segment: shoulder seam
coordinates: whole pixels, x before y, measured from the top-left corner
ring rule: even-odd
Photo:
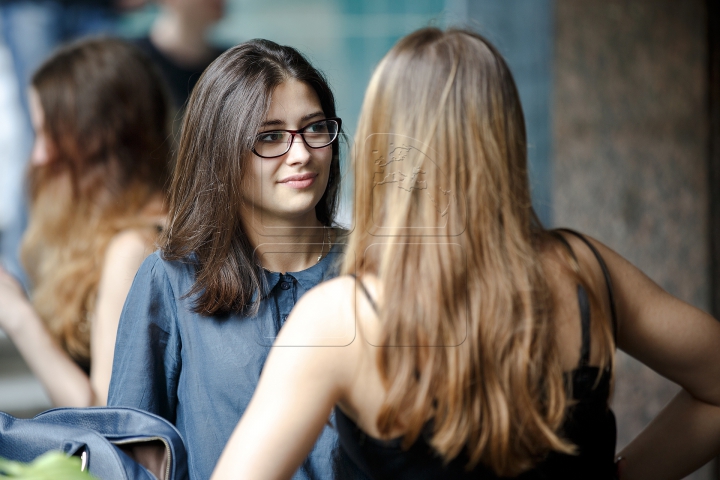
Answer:
[[[161,269],[164,280],[168,285],[172,293],[173,299],[173,320],[175,324],[176,331],[178,332],[178,340],[181,341],[177,307],[177,296],[169,277],[163,260],[160,255],[159,250],[150,255],[154,257],[151,269],[153,271]],[[172,354],[175,361],[180,362],[173,352]]]

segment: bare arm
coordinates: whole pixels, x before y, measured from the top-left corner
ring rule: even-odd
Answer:
[[[679,479],[703,465],[720,452],[720,323],[702,311],[668,294],[640,271],[614,252],[597,241],[593,241],[607,263],[612,279],[618,314],[618,346],[665,377],[679,384],[683,389],[638,437],[620,453],[623,458],[622,479]],[[599,269],[586,248],[573,246],[576,251],[585,250],[584,262],[600,276]]]
[[[356,351],[352,344],[354,337],[354,321],[339,308],[330,305],[328,299],[342,298],[342,292],[338,290],[338,283],[344,280],[335,280],[312,290],[300,301],[287,321],[272,349],[251,402],[228,442],[213,474],[212,480],[248,478],[259,479],[289,479],[310,451],[328,419],[333,406],[344,396],[349,376],[346,370],[353,364]]]
[[[61,406],[81,407],[106,404],[117,325],[122,307],[134,275],[148,250],[147,243],[136,232],[124,232],[111,241],[106,254],[92,326],[91,348],[92,378],[88,377],[52,338],[39,317],[15,280],[0,269],[0,325],[12,340],[31,369],[47,391],[54,405]]]
[[[622,452],[621,479],[681,479],[693,472],[716,456],[720,449],[720,408],[697,399],[683,389]]]
[[[152,251],[152,244],[137,231],[129,230],[117,235],[108,247],[99,284],[95,313],[93,317],[91,336],[91,350],[92,366],[90,382],[98,405],[106,405],[107,401],[118,325],[124,303],[136,273],[143,261]]]
[[[30,368],[43,385],[54,405],[78,407],[91,405],[94,399],[88,377],[62,349],[53,340],[17,282],[5,270],[0,269],[0,325],[16,346]]]

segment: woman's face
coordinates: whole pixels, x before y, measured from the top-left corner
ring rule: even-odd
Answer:
[[[288,152],[277,158],[262,158],[251,152],[242,193],[245,206],[245,213],[254,216],[254,222],[266,226],[288,226],[292,225],[317,226],[318,222],[315,213],[315,207],[323,195],[327,186],[332,156],[332,145],[316,149],[308,147],[299,135],[295,135],[293,142]],[[273,91],[270,108],[259,133],[268,132],[275,130],[298,130],[325,117],[318,96],[310,86],[293,78],[282,83]]]
[[[29,97],[29,106],[31,121],[35,134],[35,136],[30,158],[30,163],[37,166],[47,164],[50,160],[47,136],[45,132],[45,116],[40,101],[39,95],[35,89],[31,88],[28,93]]]

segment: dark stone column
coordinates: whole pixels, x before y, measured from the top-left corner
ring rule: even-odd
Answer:
[[[720,319],[720,6],[714,0],[707,0],[708,14],[708,57],[710,143],[708,168],[709,172],[710,214],[709,220],[710,240],[711,288],[711,312],[715,317]]]
[[[711,287],[710,291],[711,313],[720,320],[720,7],[715,0],[707,0],[708,26],[708,73],[709,95],[709,116],[710,134],[708,163],[709,197],[710,205],[709,209],[710,275]],[[715,478],[720,480],[720,458],[715,461]]]
[[[554,224],[569,226],[592,235],[627,258],[670,293],[706,311],[710,311],[710,236],[708,223],[710,196],[717,194],[718,181],[708,188],[708,122],[707,25],[706,0],[556,0],[556,24],[553,116]],[[625,446],[676,393],[679,388],[628,356],[619,353],[614,405],[618,421],[618,448]],[[689,477],[696,480],[713,478],[711,466]]]

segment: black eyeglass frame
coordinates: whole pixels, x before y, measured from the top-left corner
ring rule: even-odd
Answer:
[[[299,135],[307,147],[314,149],[324,148],[330,145],[338,139],[342,125],[342,120],[338,117],[329,117],[315,121],[298,130],[284,130],[280,129],[263,132],[256,134],[255,138],[257,144],[257,138],[261,135],[276,132],[286,132],[291,134],[291,138],[287,145],[286,151],[279,155],[267,156],[261,155],[256,151],[254,145],[251,151],[260,158],[269,159],[280,157],[288,153],[294,142],[295,135]],[[328,120],[337,122],[338,127],[335,136],[331,141],[324,145],[320,146],[310,146],[304,137],[304,132],[307,128],[312,126],[319,122],[328,121]]]

